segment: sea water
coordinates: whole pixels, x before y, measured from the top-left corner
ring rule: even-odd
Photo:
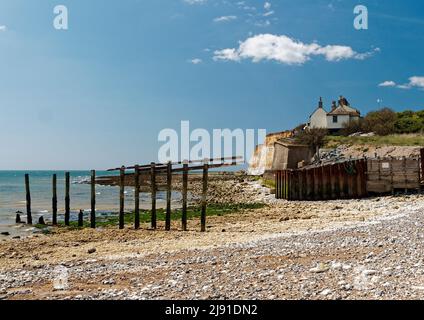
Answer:
[[[22,212],[21,216],[25,222],[26,213],[25,174],[28,173],[30,177],[30,187],[33,219],[34,223],[38,222],[39,217],[43,216],[47,221],[51,221],[52,209],[52,175],[57,173],[58,219],[63,219],[65,204],[65,171],[0,171],[0,224],[3,228],[15,224],[16,212]],[[70,171],[71,181],[70,195],[71,201],[71,218],[76,219],[79,210],[83,210],[86,214],[90,214],[91,200],[91,186],[85,182],[90,181],[90,171]],[[105,186],[96,185],[96,214],[105,214],[119,211],[119,187]],[[126,210],[131,211],[134,207],[134,188],[127,187],[125,193],[125,204]],[[150,194],[141,193],[140,196],[141,208],[149,208],[151,201]],[[162,207],[165,203],[166,195],[164,192],[158,192],[158,207]],[[95,175],[100,176],[114,175],[113,173],[97,171]],[[179,195],[173,193],[173,201],[178,200]]]

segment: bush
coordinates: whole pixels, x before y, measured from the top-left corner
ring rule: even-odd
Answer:
[[[296,137],[296,142],[309,146],[315,150],[325,145],[325,139],[328,134],[328,130],[327,129],[315,128],[311,129],[309,128],[299,133]]]
[[[364,121],[362,118],[356,121],[352,121],[348,122],[343,125],[343,128],[340,133],[343,136],[349,136],[355,133],[367,131],[364,128]]]
[[[396,127],[395,127],[398,117],[396,113],[392,110],[388,108],[385,108],[380,110],[368,113],[364,120],[364,131],[369,132],[373,132],[380,136],[384,136],[392,134],[396,132]]]
[[[415,133],[422,132],[424,128],[424,111],[415,112],[411,111],[407,111],[399,113],[398,114],[398,118],[395,124],[395,128],[397,133]]]

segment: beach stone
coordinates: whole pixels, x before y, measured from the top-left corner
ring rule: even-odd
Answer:
[[[1,235],[6,236],[10,236],[10,233],[8,232],[1,232]]]
[[[96,252],[96,248],[92,248],[87,251],[89,254],[92,254]]]
[[[322,273],[327,272],[330,268],[329,266],[323,263],[319,263],[315,268],[310,269],[310,272],[315,273]]]

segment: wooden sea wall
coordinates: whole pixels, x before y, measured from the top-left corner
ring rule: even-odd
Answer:
[[[361,198],[367,195],[366,160],[357,160],[347,162],[297,170],[284,170],[275,172],[276,196],[277,199],[297,200],[320,200],[343,199]]]

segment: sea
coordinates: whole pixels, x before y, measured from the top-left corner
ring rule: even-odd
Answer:
[[[16,213],[21,213],[23,220],[25,221],[26,211],[25,174],[28,173],[30,177],[30,188],[33,220],[35,224],[42,215],[46,221],[51,221],[52,211],[52,175],[57,173],[58,214],[58,220],[63,219],[65,204],[65,171],[0,171],[0,227],[1,231],[15,224]],[[76,221],[79,210],[83,210],[86,214],[90,213],[91,199],[91,185],[86,183],[90,180],[90,171],[69,171],[71,179],[70,195],[71,201],[71,219]],[[107,214],[119,212],[119,187],[105,186],[96,185],[96,214]],[[126,210],[131,211],[134,206],[134,188],[127,187],[125,193],[125,202]],[[148,209],[151,203],[151,195],[143,192],[140,196],[140,207],[143,209]],[[157,203],[158,207],[163,207],[166,203],[166,194],[160,191],[157,196]],[[112,175],[115,173],[98,171],[96,176],[107,176]],[[173,194],[173,200],[178,201],[179,194]]]

